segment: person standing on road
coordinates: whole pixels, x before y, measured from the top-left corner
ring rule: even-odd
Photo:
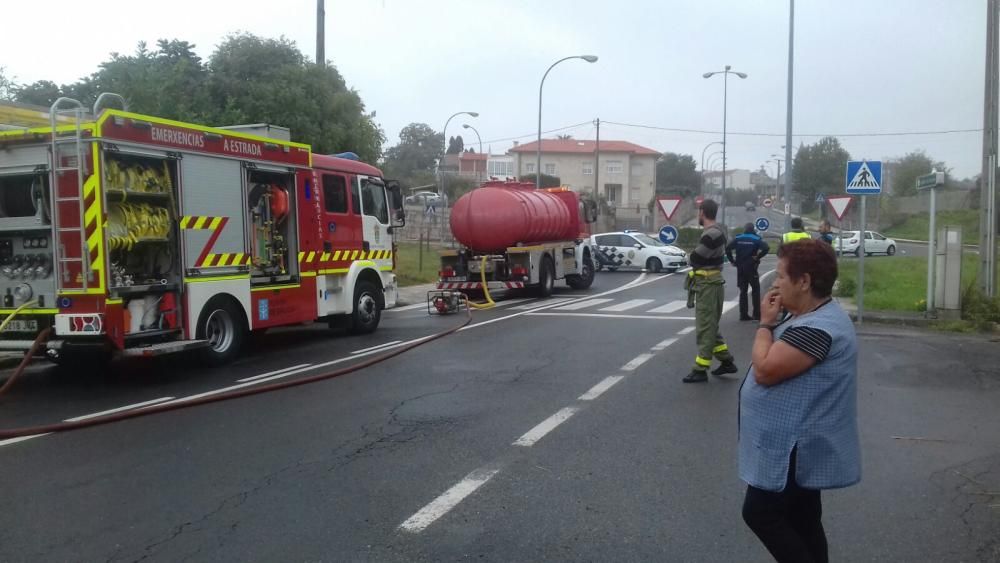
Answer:
[[[744,227],[744,233],[737,236],[726,246],[726,254],[728,261],[737,267],[737,282],[739,290],[739,308],[741,321],[760,320],[760,284],[758,268],[760,261],[769,251],[769,246],[755,231],[753,223],[747,223]],[[751,292],[753,303],[753,316],[749,316],[748,295],[748,288]]]
[[[711,365],[713,356],[721,362],[720,366],[712,371],[713,375],[721,375],[738,371],[728,347],[722,337],[719,327],[724,301],[724,281],[722,273],[727,236],[722,226],[716,223],[718,204],[713,200],[704,200],[699,211],[699,224],[704,227],[699,243],[688,259],[693,269],[687,273],[686,284],[689,293],[688,306],[691,307],[694,300],[698,352],[692,370],[682,381],[686,383],[707,382],[707,370]]]
[[[828,220],[824,219],[820,224],[819,228],[820,240],[829,244],[832,246],[834,241],[834,236],[832,232],[831,224]]]
[[[827,541],[822,522],[821,490],[853,486],[862,479],[857,417],[857,337],[849,316],[830,296],[839,269],[831,246],[812,240],[785,245],[779,249],[776,281],[762,302],[761,321],[752,348],[752,365],[740,389],[738,454],[740,478],[748,484],[742,511],[742,518],[778,562],[827,562]],[[779,322],[779,310],[786,308],[791,315]]]
[[[803,220],[799,217],[791,218],[790,225],[792,230],[782,235],[782,245],[801,240],[811,239],[811,236],[806,232],[804,230]]]

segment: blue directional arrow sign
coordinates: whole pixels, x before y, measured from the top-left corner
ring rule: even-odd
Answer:
[[[882,177],[882,165],[881,161],[866,161],[848,161],[846,171],[846,191],[849,194],[866,195],[876,195],[881,193]]]
[[[755,221],[755,226],[758,231],[763,232],[768,231],[770,224],[769,220],[765,217],[758,217]]]
[[[678,236],[678,232],[676,228],[670,225],[666,225],[661,228],[659,232],[659,240],[665,244],[673,244],[677,240]]]

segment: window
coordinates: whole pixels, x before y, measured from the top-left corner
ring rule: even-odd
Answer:
[[[871,240],[873,238],[872,236],[872,232],[870,231],[866,231],[865,235],[865,239],[867,240]]]
[[[505,177],[514,175],[513,163],[509,161],[488,161],[488,167],[487,175],[495,177]]]
[[[644,173],[644,168],[642,162],[633,162],[631,168],[631,176],[642,176]]]
[[[640,188],[633,188],[635,187],[631,188],[630,187],[629,198],[630,203],[638,203],[640,200]]]
[[[348,208],[347,201],[347,192],[346,181],[344,177],[338,175],[324,174],[322,180],[324,205],[326,212],[333,213],[347,213]]]
[[[607,173],[612,174],[619,174],[623,173],[623,165],[622,161],[614,160],[610,160],[606,162]]]
[[[619,201],[619,197],[621,193],[622,187],[620,184],[605,184],[605,198],[609,205],[616,205]]]
[[[545,174],[550,175],[555,175],[556,171],[556,167],[555,164],[549,163],[548,163],[544,165]]]
[[[881,241],[886,240],[884,236],[878,233],[874,233],[874,239],[877,240]]]
[[[535,164],[533,163],[526,163],[525,165],[525,169],[527,173],[534,173],[535,169]]]
[[[582,166],[582,174],[587,175],[593,175],[594,169],[593,162],[585,161]]]
[[[600,235],[595,237],[596,243],[600,246],[617,246],[618,240],[616,235]]]
[[[361,215],[361,211],[359,185],[357,179],[351,183],[351,194],[352,212],[357,215]]]
[[[361,180],[361,193],[362,197],[364,214],[370,216],[374,217],[381,223],[388,223],[389,219],[388,212],[388,208],[384,186],[379,182],[368,179]]]

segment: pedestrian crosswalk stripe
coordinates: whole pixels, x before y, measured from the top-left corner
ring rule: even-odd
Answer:
[[[549,298],[510,308],[513,310],[528,310],[535,309],[540,307],[553,305],[562,302],[574,300],[576,298],[570,297],[564,297],[560,298]]]
[[[600,311],[615,312],[621,312],[636,308],[654,302],[652,299],[634,299],[600,309]]]
[[[555,310],[577,310],[613,301],[613,299],[605,298],[599,298],[595,299],[591,299],[556,307]]]
[[[672,313],[682,309],[686,308],[688,302],[681,300],[676,300],[659,307],[657,307],[646,312],[653,313]]]
[[[727,301],[724,303],[723,310],[723,314],[731,310],[739,304],[735,301]]]

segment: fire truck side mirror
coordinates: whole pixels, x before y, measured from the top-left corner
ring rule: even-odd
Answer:
[[[386,187],[389,198],[392,211],[392,227],[401,227],[405,225],[405,219],[404,200],[400,184],[397,181],[391,180],[386,182]]]

